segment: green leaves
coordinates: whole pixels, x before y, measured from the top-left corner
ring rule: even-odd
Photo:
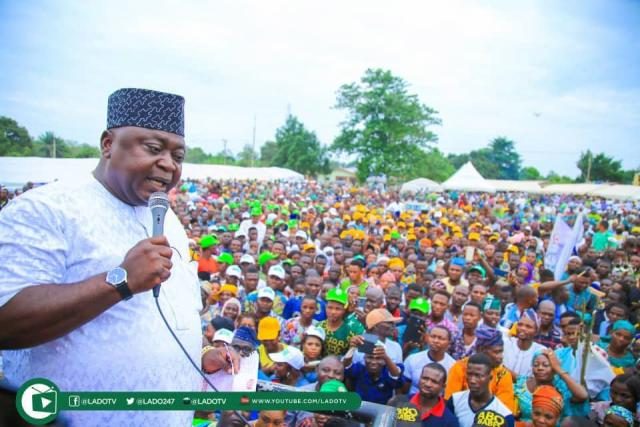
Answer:
[[[383,174],[404,179],[414,174],[415,158],[421,154],[423,148],[427,148],[437,141],[436,133],[426,130],[428,126],[441,124],[436,111],[421,103],[416,95],[407,93],[407,84],[403,79],[393,76],[390,71],[379,69],[368,69],[359,82],[342,85],[338,92],[335,108],[347,111],[347,118],[340,124],[341,130],[330,149],[338,153],[354,154],[358,155],[357,167],[359,180],[364,181],[368,176]]]
[[[295,116],[289,115],[284,125],[276,131],[275,146],[266,147],[262,152],[263,156],[271,156],[270,165],[282,167],[291,169],[308,176],[312,176],[320,174],[325,174],[330,173],[329,160],[326,148],[321,145],[315,133],[307,130],[303,124]]]

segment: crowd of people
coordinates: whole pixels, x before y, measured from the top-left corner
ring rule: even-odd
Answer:
[[[421,425],[499,425],[545,426],[589,420],[599,425],[636,425],[640,380],[635,374],[640,345],[636,338],[640,268],[640,222],[638,204],[557,196],[534,197],[521,194],[467,194],[419,195],[419,199],[365,188],[321,185],[311,182],[184,182],[170,194],[171,203],[190,239],[191,255],[201,281],[203,346],[231,345],[246,356],[256,351],[259,356],[259,379],[305,390],[321,390],[325,384],[339,382],[338,387],[358,393],[363,401],[398,407],[398,417]],[[582,215],[583,229],[560,278],[544,262],[557,216],[572,225]],[[328,416],[319,414],[309,419],[282,413],[283,425],[325,425]],[[204,425],[217,414],[200,414]]]
[[[365,401],[397,407],[398,425],[489,426],[528,426],[581,425],[634,426],[638,424],[640,340],[636,339],[640,290],[640,204],[559,196],[535,196],[509,193],[489,194],[398,195],[365,188],[304,182],[182,181],[168,197],[189,238],[191,260],[201,282],[203,350],[231,346],[243,358],[259,355],[258,379],[308,391],[354,391]],[[544,260],[558,216],[572,226],[580,216],[583,227],[559,278]],[[252,416],[256,426],[316,426],[349,425],[329,415],[265,410]],[[198,412],[193,425],[234,425],[234,413]],[[1,189],[0,210],[15,194]]]

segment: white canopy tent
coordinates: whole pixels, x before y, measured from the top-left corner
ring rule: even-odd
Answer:
[[[547,194],[584,195],[589,195],[596,191],[608,186],[607,184],[600,184],[582,183],[577,184],[552,184],[547,186],[542,189],[542,193]]]
[[[628,185],[618,185],[614,185],[604,186],[590,193],[591,195],[605,198],[609,199],[620,200],[640,200],[640,186]]]
[[[442,184],[442,187],[447,190],[455,190],[475,192],[482,192],[495,193],[497,189],[480,175],[471,162],[468,162],[461,167],[458,171]]]
[[[542,186],[540,185],[542,181],[526,180],[521,181],[515,180],[491,180],[487,179],[486,181],[491,185],[495,187],[496,191],[511,192],[524,192],[532,194],[538,194],[542,192]]]
[[[434,181],[426,178],[418,178],[411,181],[404,183],[401,187],[401,193],[416,192],[441,192],[443,189],[441,185]]]
[[[72,180],[90,174],[95,168],[98,162],[97,158],[81,159],[62,159],[27,157],[0,157],[0,184],[10,186],[20,186],[28,182],[45,183],[57,180]],[[292,181],[303,180],[304,176],[292,170],[274,167],[260,168],[202,164],[194,164],[184,163],[182,174],[183,179],[248,179],[265,181],[282,180],[288,180]]]

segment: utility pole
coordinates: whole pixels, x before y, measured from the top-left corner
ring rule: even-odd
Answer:
[[[223,164],[226,165],[226,161],[227,155],[226,157],[227,147],[227,141],[226,139],[222,139],[223,143]]]
[[[255,146],[256,140],[256,116],[254,113],[253,133],[252,153],[251,158],[251,167],[254,167],[255,156],[256,150]]]
[[[592,154],[590,150],[588,152],[588,164],[586,182],[589,183],[590,181],[590,177],[592,165]]]
[[[55,135],[52,134],[52,141],[53,149],[52,158],[56,158],[56,139]]]

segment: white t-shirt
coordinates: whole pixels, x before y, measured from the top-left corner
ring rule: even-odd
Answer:
[[[89,176],[71,183],[56,182],[28,191],[16,199],[0,212],[0,307],[23,289],[32,285],[74,283],[117,267],[135,244],[151,235],[152,223],[150,210],[145,206],[129,206],[110,194],[95,178]],[[63,391],[197,391],[200,387],[199,376],[174,341],[157,311],[152,291],[135,295],[131,300],[119,302],[89,322],[62,337],[31,348],[3,352],[4,371],[9,387],[17,388],[30,378],[41,377],[51,380]],[[161,286],[159,303],[170,325],[194,361],[199,365],[202,334],[199,315],[201,307],[199,284],[195,270],[190,266],[187,237],[175,214],[170,209],[166,215],[164,231],[173,249],[171,277]],[[61,413],[60,418],[70,426],[101,425],[190,425],[194,414],[189,411],[131,412],[73,411]]]
[[[517,342],[517,338],[504,335],[504,348],[503,365],[519,376],[523,375],[528,377],[531,374],[533,358],[534,354],[539,351],[548,348],[538,343],[533,342],[530,348],[526,351],[519,348]]]
[[[409,355],[405,360],[404,365],[405,367],[403,376],[411,382],[411,386],[409,395],[413,395],[419,391],[418,387],[420,379],[424,366],[435,361],[430,358],[427,350]],[[447,353],[445,353],[443,360],[436,362],[442,366],[446,371],[448,373],[451,368],[456,361]]]
[[[499,399],[494,396],[488,404],[476,411],[472,409],[469,403],[470,397],[469,398],[470,390],[454,393],[450,398],[448,404],[454,414],[458,419],[460,427],[473,427],[475,417],[479,412],[486,411],[492,411],[497,413],[505,418],[505,422],[501,425],[504,427],[514,427],[514,418],[511,412]]]

